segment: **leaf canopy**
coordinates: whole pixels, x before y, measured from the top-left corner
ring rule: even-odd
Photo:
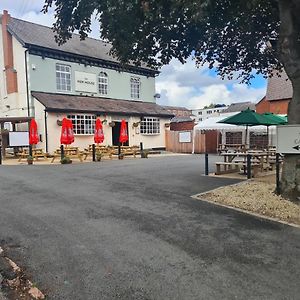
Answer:
[[[272,70],[282,68],[277,55],[276,47],[270,47],[270,42],[277,41],[279,33],[279,14],[278,1],[273,0],[132,0],[46,0],[43,11],[47,12],[50,6],[55,4],[56,16],[56,22],[54,28],[59,43],[64,43],[71,37],[71,33],[77,29],[82,38],[86,38],[90,30],[92,15],[96,13],[96,17],[101,24],[100,37],[112,43],[112,52],[123,64],[131,60],[137,64],[144,62],[150,66],[156,68],[169,63],[172,58],[176,58],[183,63],[190,57],[194,58],[197,65],[208,64],[211,68],[215,67],[221,77],[232,77],[233,72],[238,72],[242,81],[247,82],[253,77],[253,70],[264,75],[270,74]]]

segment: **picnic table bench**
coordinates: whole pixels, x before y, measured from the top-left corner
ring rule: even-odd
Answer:
[[[47,160],[47,153],[44,152],[43,149],[37,148],[33,148],[32,151],[32,157],[36,160],[40,159],[38,158],[42,158],[46,160]],[[18,158],[19,157],[18,161],[20,162],[23,159],[27,159],[29,155],[29,150],[28,148],[24,148],[21,152],[17,153]]]
[[[136,156],[138,153],[140,149],[139,146],[121,146],[121,154],[128,155],[133,155],[134,158],[136,158]],[[118,146],[113,146],[112,151],[112,155],[118,155]]]
[[[65,147],[64,150],[64,154],[66,157],[73,158],[78,158],[80,161],[81,163],[83,160],[84,151],[80,151],[78,147]],[[51,163],[53,163],[56,158],[61,158],[61,150],[60,148],[55,150],[52,158]]]
[[[96,153],[100,153],[104,156],[108,156],[111,160],[112,158],[112,147],[101,145],[95,145],[95,147]],[[89,145],[85,150],[83,153],[84,157],[84,160],[86,160],[89,155],[92,155],[93,151],[93,145]]]
[[[219,175],[223,174],[234,173],[239,172],[240,169],[244,169],[243,170],[246,175],[247,166],[247,162],[241,161],[234,161],[232,162],[216,162],[216,170],[215,175]],[[253,177],[257,177],[256,176],[259,171],[261,171],[261,164],[256,162],[252,163],[251,164],[251,173]],[[222,169],[223,166],[223,171]]]

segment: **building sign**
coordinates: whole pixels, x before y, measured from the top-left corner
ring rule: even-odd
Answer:
[[[277,153],[290,154],[300,154],[300,124],[298,125],[291,125],[277,126]]]
[[[179,132],[179,142],[182,143],[190,143],[191,141],[191,133],[190,131],[187,131],[183,132]]]
[[[75,71],[75,90],[79,92],[97,93],[97,87],[96,74],[91,73],[81,72]]]

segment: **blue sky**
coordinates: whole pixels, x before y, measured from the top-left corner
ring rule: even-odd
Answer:
[[[156,101],[160,104],[176,106],[184,106],[191,109],[196,108],[200,108],[211,103],[218,103],[229,104],[235,102],[239,102],[248,101],[257,102],[265,95],[266,89],[266,80],[261,76],[257,76],[251,83],[251,85],[240,84],[238,80],[221,80],[214,71],[209,69],[205,66],[198,69],[192,60],[183,65],[174,59],[169,65],[163,67],[160,74],[156,80],[156,91],[161,94],[161,98]],[[19,18],[41,24],[51,26],[54,21],[53,13],[45,15],[39,12],[45,2],[42,0],[1,0],[0,5],[0,11],[7,9],[13,17]],[[99,31],[99,25],[95,20],[92,24],[92,36],[97,38]]]

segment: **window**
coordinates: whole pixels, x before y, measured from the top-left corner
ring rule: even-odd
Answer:
[[[159,118],[149,117],[145,117],[143,118],[142,118],[140,126],[140,133],[146,135],[152,135],[159,134],[160,132],[160,122]]]
[[[130,81],[131,85],[131,98],[134,99],[140,99],[140,78],[136,78],[132,77]]]
[[[199,110],[198,115],[202,115],[202,111],[200,111]]]
[[[207,114],[212,114],[212,112],[213,111],[209,110],[208,109]]]
[[[96,116],[88,115],[68,115],[68,118],[72,121],[74,129],[74,134],[89,135],[94,134],[95,126]]]
[[[108,93],[108,75],[104,72],[100,72],[98,78],[98,83],[99,93],[103,95],[107,95]]]
[[[202,118],[199,118],[200,123],[202,120]]]
[[[71,67],[67,65],[61,64],[56,64],[56,82],[57,90],[62,91],[71,91]]]

